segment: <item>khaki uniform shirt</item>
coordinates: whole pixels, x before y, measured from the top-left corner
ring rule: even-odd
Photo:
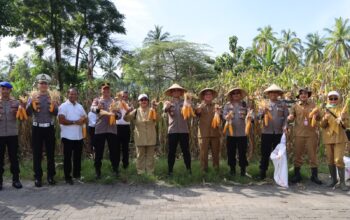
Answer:
[[[128,122],[129,122],[133,121],[135,125],[134,134],[135,145],[138,146],[155,146],[156,144],[156,122],[152,120],[149,120],[148,116],[149,114],[150,108],[148,108],[144,111],[139,107],[140,108],[136,109],[124,116],[124,120]]]
[[[339,133],[337,135],[335,132],[331,132],[330,126],[329,125],[329,121],[331,120],[335,120],[335,119],[331,114],[328,120],[327,120],[322,117],[322,119],[320,123],[320,125],[322,129],[322,133],[323,143],[326,144],[335,144],[344,143],[348,142],[348,140],[345,132],[341,125],[338,125],[338,129]],[[338,118],[341,114],[342,108],[338,107],[336,108],[332,108],[330,109]],[[349,120],[349,116],[347,114],[346,116],[343,122],[344,122],[345,127],[348,127]],[[323,111],[322,116],[326,113],[324,112]]]
[[[304,105],[300,100],[299,102],[295,104],[291,107],[290,114],[294,116],[295,117],[294,121],[295,123],[293,130],[294,134],[294,136],[305,137],[316,137],[317,135],[316,131],[318,127],[312,127],[311,124],[311,120],[309,117],[309,115],[316,106],[315,104],[309,101],[307,101]]]
[[[184,104],[184,102],[185,101],[181,100],[177,102],[171,101],[171,106],[168,108],[163,107],[165,108],[163,110],[167,113],[168,117],[168,132],[169,134],[174,133],[189,133],[188,124],[187,126],[187,121],[186,121],[181,113],[181,110]]]
[[[18,134],[18,130],[16,118],[16,114],[18,109],[19,103],[18,101],[10,98],[9,100],[5,101],[0,98],[0,137],[13,136],[17,136]]]
[[[233,103],[229,102],[225,104],[223,112],[224,119],[231,110],[233,112],[233,116],[232,121],[234,137],[237,137],[246,136],[245,131],[245,120],[248,112],[248,108],[245,102],[243,101],[239,102],[241,103]]]
[[[220,134],[219,127],[215,128],[212,128],[211,124],[214,117],[215,111],[215,104],[213,103],[211,104],[205,104],[205,106],[201,109],[201,113],[199,114],[197,114],[199,118],[198,131],[198,136],[199,138],[214,137],[220,137]]]

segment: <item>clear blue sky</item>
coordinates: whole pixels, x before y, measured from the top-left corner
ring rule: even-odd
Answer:
[[[318,31],[322,36],[326,33],[322,30],[326,27],[332,27],[335,17],[350,18],[350,1],[344,0],[295,0],[291,1],[283,0],[215,0],[114,0],[118,10],[126,16],[125,26],[128,32],[126,36],[122,38],[125,45],[129,48],[139,47],[148,31],[153,28],[155,24],[163,26],[163,30],[169,32],[173,35],[182,35],[186,40],[195,42],[208,44],[212,47],[213,55],[217,55],[228,50],[228,40],[229,36],[236,35],[239,39],[238,44],[245,47],[251,46],[252,40],[257,34],[257,28],[271,25],[279,37],[282,29],[290,29],[296,32],[299,37],[304,41],[306,34]]]
[[[236,35],[239,39],[238,44],[245,47],[251,46],[252,40],[257,34],[257,28],[271,25],[279,37],[282,29],[290,29],[296,32],[303,41],[308,33],[319,31],[322,36],[326,33],[322,30],[326,27],[332,27],[335,17],[350,18],[350,0],[268,0],[164,0],[113,0],[117,6],[118,10],[126,16],[125,25],[127,32],[127,36],[118,36],[125,48],[132,49],[136,47],[140,47],[144,38],[149,30],[153,29],[155,25],[162,25],[163,29],[173,35],[182,35],[186,40],[194,42],[207,44],[211,46],[213,56],[218,55],[224,52],[228,51],[228,40],[229,36]],[[14,53],[20,58],[24,51],[28,50],[29,46],[24,46],[14,49],[10,49],[6,46],[10,39],[1,39],[0,54],[0,60],[5,54]]]

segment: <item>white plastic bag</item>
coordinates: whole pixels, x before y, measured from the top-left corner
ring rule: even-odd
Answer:
[[[348,180],[350,177],[350,157],[348,157],[344,156],[343,158],[345,165],[345,180]]]
[[[286,138],[285,134],[283,134],[280,142],[271,154],[270,157],[274,165],[274,179],[277,184],[283,187],[284,187],[288,188],[288,165],[287,161],[286,142]]]

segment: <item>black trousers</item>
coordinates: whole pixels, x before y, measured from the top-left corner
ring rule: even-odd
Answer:
[[[82,152],[83,140],[70,140],[62,137],[62,141],[64,146],[63,152],[64,150],[64,171],[65,179],[68,180],[72,178],[71,174],[72,168],[72,162],[73,162],[73,177],[76,178],[80,178],[81,174],[81,158]],[[73,161],[72,161],[72,157],[73,157]]]
[[[91,152],[94,152],[95,142],[95,127],[90,127],[89,125],[88,130],[88,131],[90,139],[90,148]]]
[[[33,159],[34,177],[37,179],[41,179],[43,174],[43,173],[41,165],[42,160],[43,148],[45,145],[47,160],[47,174],[48,178],[51,177],[55,176],[56,172],[55,171],[55,158],[54,160],[55,152],[55,131],[54,126],[49,126],[51,127],[44,128],[33,126],[32,129],[32,141]]]
[[[229,164],[230,168],[234,168],[236,165],[236,154],[238,148],[239,167],[244,168],[247,166],[248,166],[247,156],[246,156],[248,144],[248,140],[246,136],[239,137],[235,137],[227,136],[227,140],[226,144],[227,148],[227,152],[228,166]]]
[[[110,133],[105,133],[101,134],[95,134],[95,161],[94,163],[95,169],[100,171],[101,169],[103,156],[105,143],[107,139],[109,154],[109,155],[112,167],[114,171],[118,171],[117,154],[118,150],[116,146],[117,139],[117,135]]]
[[[174,162],[175,164],[176,151],[178,143],[179,143],[182,151],[185,165],[187,169],[191,169],[191,157],[189,147],[189,134],[187,133],[172,133],[168,135],[169,150],[168,155],[168,170],[169,172],[173,172]]]
[[[7,146],[8,155],[10,163],[10,170],[13,176],[14,181],[19,179],[19,173],[20,173],[18,157],[18,136],[9,136],[5,137],[0,137],[0,178],[1,180],[4,172],[4,163],[6,148]]]
[[[117,156],[117,162],[119,166],[120,158],[120,148],[122,152],[122,159],[123,167],[126,168],[128,167],[129,163],[129,151],[130,133],[130,125],[117,125],[117,147],[118,151]]]
[[[268,169],[270,157],[271,153],[280,142],[282,135],[283,134],[262,134],[261,137],[261,153],[260,170],[265,171]]]

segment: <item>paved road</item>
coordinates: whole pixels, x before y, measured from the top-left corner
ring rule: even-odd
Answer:
[[[45,186],[39,189],[33,187],[33,182],[25,182],[25,187],[19,190],[14,189],[7,183],[4,190],[0,192],[0,219],[125,219],[201,219],[295,219],[317,219],[350,219],[350,192],[343,193],[339,190],[334,190],[323,187],[308,185],[304,188],[294,186],[288,190],[271,185],[237,186],[226,186],[208,185],[180,188],[163,184],[145,185],[138,185],[116,184],[112,185],[78,184],[71,186],[61,183],[53,187]]]

